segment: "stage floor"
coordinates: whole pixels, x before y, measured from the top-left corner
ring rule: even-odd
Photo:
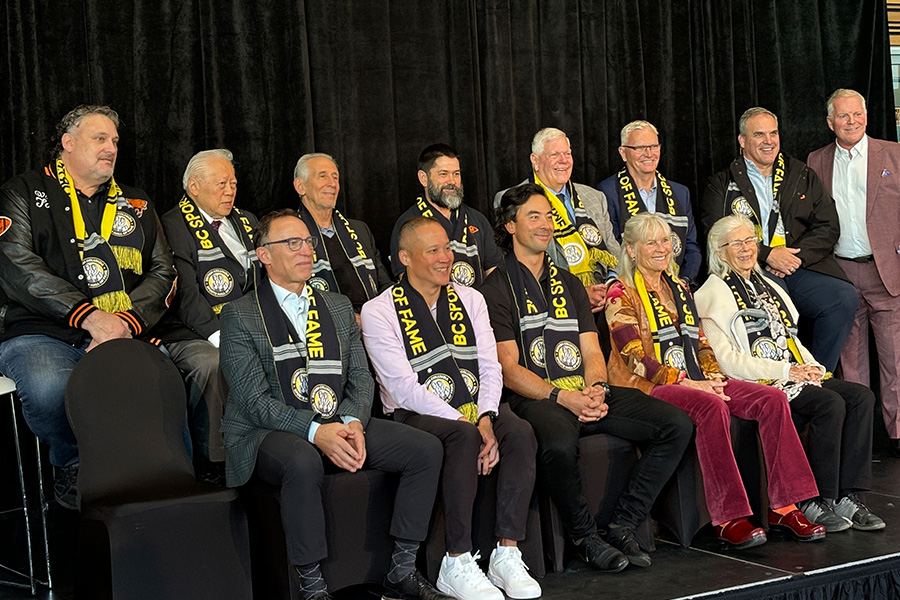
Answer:
[[[728,598],[732,597],[761,598],[790,589],[808,587],[828,578],[843,577],[863,577],[868,573],[900,568],[900,459],[889,455],[886,438],[876,440],[873,470],[873,490],[866,495],[870,508],[887,522],[887,528],[879,532],[848,531],[830,535],[822,542],[799,543],[773,533],[766,544],[746,551],[726,551],[716,541],[712,528],[708,526],[699,533],[690,548],[681,548],[665,530],[657,532],[657,550],[652,555],[653,565],[646,569],[630,567],[621,573],[613,575],[595,573],[576,558],[569,559],[566,571],[549,574],[540,581],[546,600],[561,600],[639,598],[643,600],[665,600],[679,598]],[[74,558],[76,547],[77,514],[54,507],[51,511],[51,553],[53,564],[54,590],[40,590],[36,598],[47,600],[66,600],[73,598]],[[335,596],[337,600],[371,600],[379,593],[376,587],[359,587],[340,591]],[[30,598],[28,591],[0,586],[0,598]],[[8,527],[3,527],[1,536],[7,540],[0,544],[0,562],[5,564],[10,548]],[[9,579],[8,574],[0,570],[0,579]]]

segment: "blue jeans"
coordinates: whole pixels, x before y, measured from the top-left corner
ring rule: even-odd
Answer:
[[[14,380],[26,422],[39,439],[50,446],[50,462],[55,466],[64,467],[78,462],[78,452],[75,438],[68,421],[65,408],[65,391],[69,376],[75,365],[85,354],[88,342],[77,348],[46,335],[21,335],[0,343],[0,373]]]

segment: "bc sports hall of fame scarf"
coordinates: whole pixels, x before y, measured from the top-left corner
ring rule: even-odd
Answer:
[[[657,187],[655,213],[666,221],[672,230],[673,253],[679,266],[683,265],[684,255],[684,246],[687,238],[688,224],[688,219],[677,200],[671,187],[665,177],[658,170],[655,175],[658,182]],[[628,171],[625,165],[616,175],[616,184],[620,214],[629,218],[647,211],[639,195],[638,189]],[[622,219],[622,227],[627,219]]]
[[[785,232],[780,207],[780,196],[781,188],[785,178],[786,170],[786,162],[783,154],[779,153],[773,168],[772,181],[773,204],[766,227],[765,233],[769,233],[769,247],[786,246]],[[754,233],[761,240],[766,239],[760,217],[753,208],[751,204],[743,194],[735,181],[729,179],[725,200],[725,214],[729,213],[744,216],[751,220],[754,226]]]
[[[451,281],[469,287],[478,287],[482,283],[484,276],[476,242],[470,231],[468,210],[465,204],[461,204],[458,208],[451,210],[451,218],[449,219],[439,212],[432,209],[421,195],[416,201],[416,206],[421,216],[435,219],[443,226],[448,235],[451,249],[454,254],[454,262],[451,268]]]

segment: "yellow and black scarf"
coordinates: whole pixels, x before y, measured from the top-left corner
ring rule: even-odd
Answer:
[[[358,236],[351,226],[349,221],[335,208],[332,212],[332,226],[345,255],[352,266],[368,299],[374,298],[378,292],[376,280],[377,274],[374,262],[367,254]],[[341,292],[336,280],[323,236],[318,225],[306,206],[301,203],[298,212],[312,236],[318,238],[318,244],[314,251],[314,260],[312,276],[307,283],[318,290]]]
[[[242,296],[241,288],[235,283],[243,274],[242,263],[236,265],[226,257],[225,251],[227,247],[215,229],[210,226],[190,198],[185,194],[178,205],[189,231],[193,233],[193,239],[197,248],[198,265],[196,269],[197,279],[202,293],[216,314],[220,313],[224,306]],[[251,270],[258,259],[253,250],[253,228],[247,218],[235,207],[233,211],[241,226],[236,228],[242,244],[249,254],[251,261]]]
[[[786,162],[783,154],[779,153],[774,166],[772,176],[773,204],[766,227],[769,237],[768,247],[786,246],[785,234],[780,207],[780,191],[786,175]],[[726,215],[730,209],[731,214],[746,216],[754,225],[755,235],[761,240],[765,239],[761,218],[734,181],[730,181],[726,190],[725,209]],[[759,205],[757,200],[757,210]]]
[[[461,204],[457,209],[451,210],[450,220],[438,211],[433,210],[423,197],[417,197],[416,206],[422,216],[436,219],[444,228],[450,241],[450,247],[454,254],[454,263],[451,269],[451,281],[469,287],[478,287],[482,283],[484,276],[476,242],[474,236],[470,236],[468,221],[468,210],[465,204]]]
[[[144,242],[144,235],[137,210],[143,210],[146,206],[146,200],[126,200],[114,179],[110,179],[108,193],[101,212],[100,231],[96,231],[90,220],[85,220],[74,184],[61,159],[56,159],[55,164],[55,175],[60,185],[69,198],[75,233],[85,279],[90,291],[92,304],[105,312],[114,313],[129,311],[132,307],[131,299],[125,291],[122,270],[127,269],[138,275],[142,274],[142,250]],[[132,202],[141,204],[136,209]]]
[[[543,286],[535,278],[531,271],[517,260],[514,252],[510,251],[505,258],[508,280],[518,311],[521,340],[520,353],[528,369],[543,379],[562,389],[579,391],[585,387],[584,367],[580,345],[580,330],[575,305],[570,291],[559,276],[559,271],[549,256],[545,254],[544,270],[547,274],[547,284]]]
[[[473,424],[477,423],[479,414],[477,401],[480,385],[476,336],[472,323],[462,302],[452,284],[443,287],[437,300],[436,319],[432,317],[430,309],[421,295],[409,282],[408,276],[404,278],[391,289],[392,300],[400,325],[407,357],[421,384],[430,392],[455,408]]]
[[[669,286],[677,308],[677,322],[673,320],[656,293],[650,293],[647,289],[641,272],[636,270],[634,276],[635,285],[649,322],[656,359],[660,363],[687,373],[689,378],[696,380],[706,380],[699,366],[699,325],[696,308],[693,299],[680,282],[667,271],[662,272],[662,280]]]
[[[266,334],[272,349],[282,395],[287,404],[299,409],[315,411],[318,422],[335,422],[339,420],[337,415],[343,392],[341,350],[334,322],[319,292],[307,284],[301,293],[306,295],[309,303],[305,343],[301,341],[291,322],[278,303],[268,278],[263,276],[256,286],[259,310],[264,322]]]
[[[571,273],[577,276],[586,286],[604,282],[608,271],[617,265],[617,258],[610,253],[599,229],[594,221],[589,216],[572,182],[567,183],[568,195],[572,202],[575,222],[571,221],[569,214],[562,200],[539,179],[536,173],[532,173],[530,180],[542,188],[551,206],[554,225],[554,238],[561,247]]]
[[[683,265],[688,228],[688,219],[666,178],[657,171],[656,173],[657,185],[655,213],[667,222],[675,235],[673,239],[673,253],[679,266]],[[618,194],[619,212],[622,217],[621,229],[629,218],[647,210],[640,196],[639,191],[628,171],[627,165],[616,174],[616,185]]]

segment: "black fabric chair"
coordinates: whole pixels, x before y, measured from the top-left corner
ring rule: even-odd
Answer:
[[[711,522],[705,498],[705,489],[693,439],[672,477],[658,497],[652,512],[654,518],[671,532],[683,547],[688,547],[698,531]],[[756,422],[731,416],[732,447],[753,513],[764,528],[768,529],[767,520],[759,516],[765,516],[769,508],[767,492],[767,476]]]
[[[473,512],[472,542],[473,552],[480,549],[482,562],[487,561],[496,544],[494,532],[496,521],[497,487],[498,475],[494,472],[489,475],[480,477]],[[546,572],[543,558],[541,522],[536,491],[532,496],[526,523],[526,538],[518,544],[525,563],[534,576],[543,577]],[[437,579],[442,559],[446,552],[445,533],[445,521],[439,492],[435,504],[428,536],[425,543],[425,554],[423,571],[432,583]],[[419,557],[421,563],[422,552]]]
[[[580,455],[579,466],[584,497],[600,528],[605,528],[609,523],[617,501],[626,488],[632,470],[640,459],[637,446],[627,440],[606,434],[597,434],[580,438]],[[559,572],[564,569],[565,553],[568,541],[559,513],[546,491],[539,489],[539,496],[545,555],[551,572]],[[638,543],[646,552],[655,550],[651,519],[648,515],[635,532]]]
[[[77,596],[120,600],[239,599],[251,598],[249,545],[246,518],[234,491],[196,482],[183,437],[185,418],[185,388],[177,368],[157,347],[132,339],[107,341],[92,350],[75,366],[66,388],[66,410],[79,447],[80,463],[78,482],[81,516]]]
[[[320,563],[323,576],[332,592],[348,586],[366,583],[381,583],[390,566],[393,540],[389,532],[398,480],[398,475],[369,469],[354,473],[345,472],[326,474],[323,481],[323,489],[328,557]],[[280,489],[254,478],[241,489],[241,496],[247,511],[252,555],[254,597],[269,600],[296,598],[299,590],[297,579],[290,570],[282,521]]]

